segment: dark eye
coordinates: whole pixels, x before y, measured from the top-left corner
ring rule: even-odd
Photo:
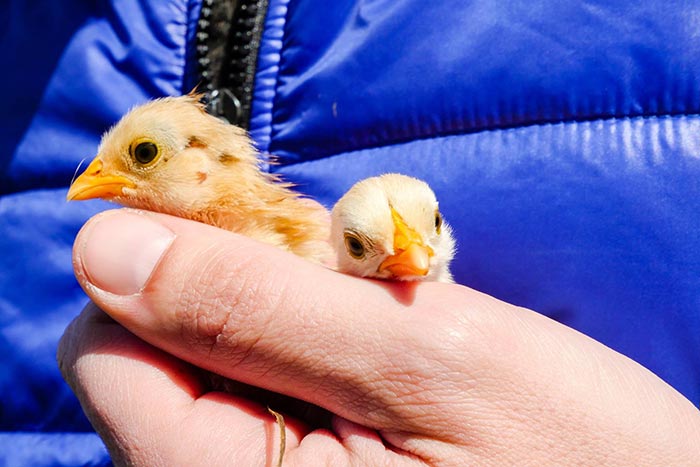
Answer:
[[[345,245],[348,252],[352,257],[356,259],[362,259],[365,255],[365,248],[361,241],[357,237],[352,234],[346,233],[345,236]]]
[[[441,231],[442,222],[443,222],[441,214],[438,212],[436,212],[435,215],[435,230],[438,235]]]
[[[155,143],[148,141],[137,143],[132,149],[132,155],[137,162],[143,165],[146,165],[152,162],[158,155],[159,151],[158,147]]]

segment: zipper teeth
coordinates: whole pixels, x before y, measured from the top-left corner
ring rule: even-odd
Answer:
[[[200,91],[204,91],[209,95],[213,90],[213,83],[212,72],[210,68],[211,60],[209,57],[209,46],[207,42],[210,35],[209,29],[211,25],[212,5],[214,0],[203,0],[199,18],[197,23],[196,44],[196,53],[199,75],[200,79],[199,86]]]
[[[268,0],[244,0],[239,3],[234,14],[233,27],[229,49],[230,54],[224,64],[226,76],[226,87],[230,89],[239,100],[241,105],[241,118],[239,123],[247,127],[250,114],[258,52]]]
[[[228,0],[228,3],[216,3],[216,0],[203,0],[197,25],[195,48],[199,79],[199,89],[204,92],[211,112],[227,119],[232,123],[247,128],[251,109],[258,52],[269,0]],[[228,31],[221,28],[222,15],[231,17],[227,21]],[[226,44],[222,57],[222,44]]]

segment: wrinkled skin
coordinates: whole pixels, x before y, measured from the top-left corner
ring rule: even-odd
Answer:
[[[284,465],[439,465],[518,466],[577,465],[692,466],[700,459],[700,414],[690,402],[643,367],[583,335],[531,311],[515,307],[459,285],[435,283],[397,284],[367,280],[342,275],[239,235],[194,222],[158,214],[121,210],[105,212],[87,223],[76,240],[74,258],[76,276],[93,301],[67,329],[57,354],[61,369],[118,465],[275,465],[280,433],[266,408],[234,394],[206,392],[199,367],[320,405],[334,414],[330,429],[320,429],[287,415],[287,448]]]

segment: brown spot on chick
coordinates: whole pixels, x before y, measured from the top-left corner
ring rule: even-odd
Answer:
[[[229,165],[236,162],[238,159],[234,156],[230,154],[224,153],[223,153],[218,156],[219,161],[225,165]]]
[[[189,138],[187,147],[190,148],[199,148],[203,149],[207,148],[207,144],[196,136],[193,136]]]

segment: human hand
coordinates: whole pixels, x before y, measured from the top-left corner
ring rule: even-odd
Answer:
[[[287,465],[578,465],[691,466],[700,458],[700,413],[689,401],[643,367],[581,334],[529,310],[515,307],[462,286],[438,283],[390,283],[365,280],[336,273],[250,239],[198,223],[147,212],[115,210],[94,217],[76,239],[74,262],[77,277],[91,298],[110,318],[90,304],[66,331],[57,353],[61,369],[118,464],[149,465],[268,465],[276,459],[277,433],[273,418],[261,407],[233,394],[204,392],[200,367],[240,381],[311,402],[335,413],[331,430],[315,429],[287,416]]]

